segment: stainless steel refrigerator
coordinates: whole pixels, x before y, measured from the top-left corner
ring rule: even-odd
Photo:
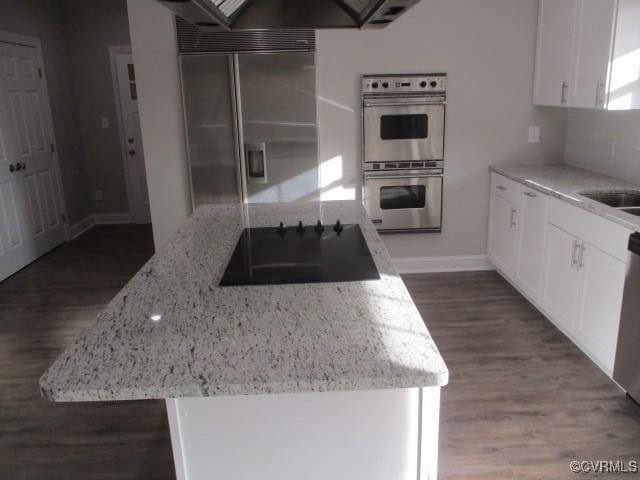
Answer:
[[[203,54],[180,55],[180,61],[193,202],[194,207],[204,204],[236,202],[263,203],[318,199],[318,175],[315,56],[313,52],[264,52],[257,53]]]

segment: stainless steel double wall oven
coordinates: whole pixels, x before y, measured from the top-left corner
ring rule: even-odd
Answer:
[[[442,231],[442,206],[446,86],[446,74],[412,74],[408,75],[367,75],[362,78],[363,130],[363,196],[365,208],[380,232]]]

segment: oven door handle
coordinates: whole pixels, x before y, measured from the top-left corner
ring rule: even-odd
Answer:
[[[397,179],[403,179],[426,178],[442,178],[444,174],[430,174],[408,175],[405,174],[396,176],[386,174],[380,175],[373,175],[365,174],[364,180]]]
[[[363,107],[366,109],[373,109],[383,107],[403,107],[426,106],[444,106],[446,102],[442,101],[432,102],[421,102],[401,103],[395,102],[383,103],[369,104],[365,102]]]
[[[363,103],[365,108],[369,107],[392,106],[437,105],[445,105],[446,101],[444,96],[436,96],[432,97],[417,97],[411,98],[405,97],[383,98],[364,98]]]

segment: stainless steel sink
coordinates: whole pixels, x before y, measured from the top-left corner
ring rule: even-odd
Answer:
[[[638,216],[640,216],[640,207],[637,207],[633,208],[621,208],[620,210],[624,212],[632,214]]]
[[[623,209],[634,207],[640,207],[640,191],[636,190],[625,190],[623,191],[598,191],[580,192],[581,195],[590,199],[614,208]],[[635,212],[627,212],[631,214]]]

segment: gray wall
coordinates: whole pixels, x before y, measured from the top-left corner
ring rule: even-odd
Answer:
[[[80,130],[82,150],[86,166],[92,211],[97,214],[129,212],[124,169],[122,158],[108,46],[130,44],[126,0],[63,0],[63,7],[66,49],[68,57]],[[101,125],[101,117],[109,118],[111,128],[103,129]],[[95,201],[95,190],[103,190],[103,201]]]
[[[375,31],[319,31],[317,35],[317,59],[319,106],[320,163],[339,157],[342,164],[342,176],[324,195],[330,198],[361,198],[361,139],[360,75],[370,73],[395,72],[445,72],[449,74],[445,155],[444,222],[442,234],[385,235],[383,239],[393,257],[414,257],[480,255],[486,253],[486,237],[488,218],[489,164],[502,164],[558,162],[562,161],[565,133],[566,113],[558,109],[539,109],[532,106],[532,90],[537,22],[538,0],[424,0],[386,29]],[[529,125],[541,126],[541,144],[527,144]]]
[[[68,221],[72,224],[84,218],[92,212],[89,196],[87,177],[82,155],[79,127],[75,110],[70,70],[65,50],[63,17],[59,2],[48,0],[2,0],[0,4],[0,29],[8,32],[36,37],[41,40],[57,145],[57,149],[66,201]]]
[[[577,166],[622,179],[640,184],[640,111],[631,111],[630,112],[582,110],[573,109],[569,112],[565,156],[565,162]]]

